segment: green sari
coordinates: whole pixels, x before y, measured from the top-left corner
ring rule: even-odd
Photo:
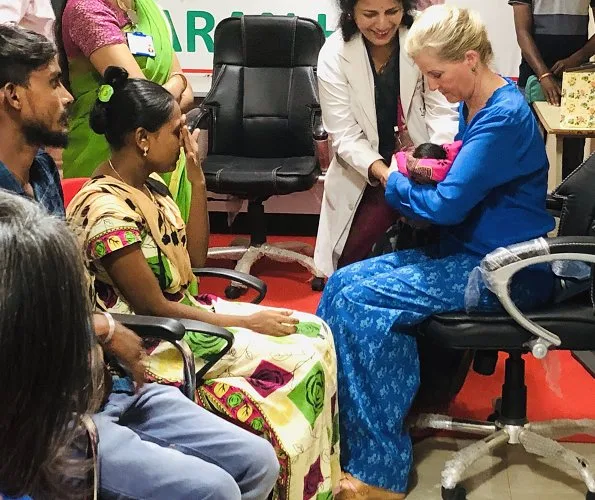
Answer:
[[[72,109],[69,140],[69,145],[63,153],[63,165],[64,177],[90,177],[99,164],[107,160],[110,153],[109,146],[104,136],[94,133],[89,126],[89,116],[96,99],[98,87],[102,84],[101,76],[83,55],[69,60],[69,67],[71,90],[75,99]],[[135,4],[139,20],[137,26],[128,25],[123,28],[123,32],[138,31],[153,37],[156,57],[134,56],[146,79],[162,85],[166,83],[170,75],[174,54],[169,30],[164,16],[153,0],[136,0]],[[191,198],[191,186],[187,177],[185,156],[182,151],[175,172],[162,175],[182,213],[184,221],[188,220]]]

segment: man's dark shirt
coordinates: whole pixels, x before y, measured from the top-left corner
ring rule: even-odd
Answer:
[[[49,213],[64,218],[65,214],[62,188],[58,169],[52,157],[44,151],[40,150],[35,157],[30,169],[29,180],[34,192],[35,198]],[[23,196],[27,196],[21,183],[8,169],[0,160],[0,188],[13,192]]]

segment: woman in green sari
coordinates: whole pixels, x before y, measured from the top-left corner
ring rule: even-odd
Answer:
[[[192,88],[183,74],[178,60],[173,50],[171,29],[163,12],[153,0],[66,0],[62,14],[58,16],[56,39],[63,44],[63,53],[67,60],[71,92],[75,99],[73,104],[69,145],[63,153],[63,168],[65,177],[90,177],[96,167],[109,157],[109,148],[105,137],[94,133],[89,126],[89,118],[105,69],[111,65],[124,67],[132,77],[150,80],[161,85],[173,94],[183,111],[191,107],[193,100]],[[183,220],[187,221],[191,197],[191,186],[187,178],[185,158],[182,154],[174,172],[163,176],[182,213]]]

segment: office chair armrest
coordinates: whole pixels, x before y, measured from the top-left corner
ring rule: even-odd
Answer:
[[[186,123],[189,128],[191,132],[198,128],[202,130],[209,130],[211,126],[212,120],[212,107],[202,104],[197,107],[191,110],[186,113]]]
[[[319,141],[326,141],[328,138],[328,134],[323,125],[322,118],[322,113],[320,104],[312,104],[307,106],[310,110],[311,116],[311,123],[312,133],[314,140]]]
[[[560,217],[564,202],[564,197],[556,195],[548,194],[546,200],[546,207],[549,212],[556,217]]]
[[[185,332],[184,326],[178,321],[174,319],[151,316],[147,316],[130,314],[120,314],[112,313],[114,320],[122,324],[133,331],[139,336],[145,338],[152,338],[172,342],[179,341],[183,339]]]
[[[203,276],[223,278],[238,282],[257,291],[258,295],[251,303],[258,304],[265,298],[267,291],[267,286],[265,282],[254,276],[233,270],[222,268],[193,268],[192,271],[195,276]]]
[[[538,358],[544,358],[550,346],[559,346],[561,342],[560,338],[555,334],[526,318],[515,305],[510,296],[509,286],[512,278],[518,271],[532,265],[551,262],[558,260],[570,260],[595,263],[595,237],[583,236],[574,237],[540,238],[498,249],[485,256],[480,265],[480,271],[484,281],[490,290],[496,294],[501,304],[511,317],[523,328],[537,337],[528,343],[528,347],[532,350],[533,355]]]
[[[196,388],[195,363],[194,357],[187,343],[183,340],[186,330],[181,322],[174,319],[158,317],[127,314],[112,314],[114,319],[133,331],[141,338],[148,338],[162,340],[170,343],[177,349],[181,356],[183,361],[183,381],[181,390],[185,396],[194,401],[194,397]]]
[[[186,331],[193,331],[216,337],[225,340],[226,344],[220,352],[210,357],[206,364],[195,374],[195,379],[199,384],[202,383],[203,377],[232,347],[234,340],[233,334],[228,330],[224,328],[200,321],[182,318],[181,318],[177,320],[183,325]]]

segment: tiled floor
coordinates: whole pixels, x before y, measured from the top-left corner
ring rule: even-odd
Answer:
[[[468,471],[462,484],[467,489],[467,500],[584,500],[586,495],[586,487],[578,478],[578,474],[570,468],[555,462],[530,455],[520,446],[507,445],[492,456],[483,458]],[[441,500],[440,474],[444,464],[453,452],[472,442],[468,440],[445,438],[428,438],[416,443],[414,450],[417,478],[417,483],[408,496],[406,500]],[[565,446],[585,456],[595,466],[595,444],[564,443]]]

